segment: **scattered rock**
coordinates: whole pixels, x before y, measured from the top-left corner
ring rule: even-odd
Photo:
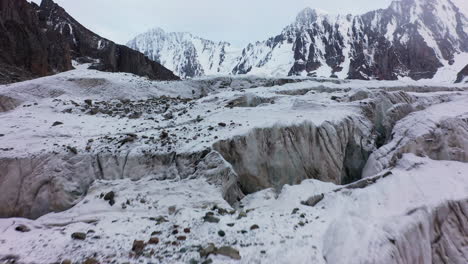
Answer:
[[[18,263],[18,262],[20,258],[18,255],[9,254],[7,255],[6,255],[2,257],[0,257],[0,263],[11,264],[13,264]]]
[[[94,258],[90,258],[86,259],[83,263],[84,264],[99,264],[100,262]]]
[[[208,257],[209,255],[214,253],[216,249],[215,245],[213,243],[209,243],[208,246],[200,250],[199,253],[201,257]]]
[[[132,251],[139,255],[142,253],[146,245],[145,245],[144,241],[140,240],[134,240],[132,247]]]
[[[83,101],[89,106],[92,106],[92,100],[91,99],[87,99]]]
[[[176,206],[170,206],[168,209],[168,211],[169,215],[173,215],[176,211]]]
[[[299,208],[294,208],[291,214],[296,214],[299,210]]]
[[[259,229],[259,226],[256,224],[252,225],[252,227],[251,225],[250,230],[254,230]]]
[[[207,213],[204,217],[203,219],[205,222],[214,223],[219,223],[220,219],[212,215]]]
[[[115,195],[114,191],[111,191],[109,192],[105,195],[103,199],[104,199],[106,202],[107,200],[112,207],[115,203]]]
[[[167,131],[162,131],[160,135],[160,139],[164,139],[168,138],[169,135]]]
[[[221,122],[217,124],[222,127],[226,127],[227,126],[226,123]]]
[[[220,248],[216,250],[215,249],[215,254],[226,256],[236,260],[240,260],[241,258],[239,251],[233,248],[228,246],[225,246]]]
[[[223,230],[219,230],[221,231],[218,231],[218,235],[221,237],[224,237],[226,235],[224,231]]]
[[[51,125],[54,126],[63,125],[63,122],[57,121],[56,121]]]
[[[324,199],[324,194],[319,194],[321,195],[316,195],[309,198],[308,200],[301,202],[302,204],[308,206],[312,206],[312,207],[319,203],[320,201]]]
[[[190,233],[191,231],[191,229],[189,228],[184,228],[183,232],[184,230],[184,233]]]
[[[167,113],[163,114],[163,117],[168,120],[171,119],[173,119],[173,113],[171,112],[165,112]]]
[[[22,225],[18,225],[15,229],[16,231],[21,232],[29,232],[30,230],[30,228],[25,225],[21,224]]]
[[[71,237],[76,240],[85,240],[87,235],[84,233],[80,232],[76,232],[72,234]]]
[[[67,149],[71,152],[76,155],[77,153],[78,155],[78,152],[76,148],[75,147],[67,146]]]
[[[151,236],[160,235],[163,233],[160,231],[155,231],[151,233]]]
[[[72,264],[72,261],[68,259],[64,260],[60,263],[63,264]]]
[[[141,117],[142,115],[142,113],[140,112],[134,112],[129,115],[128,116],[129,119],[137,119]]]
[[[185,241],[187,239],[186,236],[179,236],[178,235],[177,240],[181,241]]]
[[[247,217],[247,213],[243,211],[240,211],[238,216],[237,219],[241,219],[242,218]]]
[[[148,244],[158,244],[159,242],[159,238],[157,237],[151,237],[148,242]]]

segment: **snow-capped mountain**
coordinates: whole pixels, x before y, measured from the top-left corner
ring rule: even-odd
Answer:
[[[158,29],[138,36],[128,43],[129,47],[139,50],[183,77],[189,77],[207,74],[262,74],[278,76],[285,75],[302,75],[356,79],[372,79],[391,80],[407,77],[417,80],[426,79],[454,82],[468,60],[468,18],[451,0],[402,0],[392,2],[388,8],[369,12],[362,15],[343,15],[333,16],[313,9],[307,8],[300,12],[294,22],[283,29],[282,33],[265,41],[250,44],[242,50],[238,50],[223,42],[217,43],[199,38],[187,33],[166,33]]]
[[[172,70],[181,77],[192,77],[217,74],[229,72],[234,66],[233,64],[241,49],[233,48],[230,43],[224,42],[216,42],[204,39],[185,32],[175,32],[167,33],[158,27],[145,33],[139,35],[127,43],[129,47],[140,51],[153,60],[159,62]]]
[[[291,75],[315,75],[327,77],[331,76],[354,79],[381,79],[390,80],[408,76],[413,79],[432,78],[442,79],[447,78],[454,82],[458,71],[462,69],[468,58],[468,20],[450,0],[403,0],[393,2],[388,8],[369,12],[363,15],[332,16],[310,9],[303,10],[297,17],[296,21],[284,29],[281,34],[261,43],[250,45],[244,50],[244,55],[234,70],[235,73],[279,73]]]

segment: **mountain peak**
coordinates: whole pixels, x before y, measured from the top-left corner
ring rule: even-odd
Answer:
[[[316,22],[319,17],[324,17],[328,15],[329,14],[325,11],[319,9],[315,9],[308,7],[299,12],[296,18],[296,23],[304,25],[307,25],[311,23]]]

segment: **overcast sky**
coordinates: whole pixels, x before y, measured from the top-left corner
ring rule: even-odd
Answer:
[[[228,41],[238,46],[242,46],[252,41],[263,40],[280,33],[283,28],[294,20],[297,13],[306,7],[317,8],[333,14],[359,14],[374,9],[387,7],[392,0],[54,0],[63,7],[76,19],[85,26],[102,36],[119,43],[124,44],[135,35],[154,27],[160,27],[167,31],[183,31],[190,32],[205,38],[217,41],[222,40]],[[38,4],[41,0],[32,0]]]

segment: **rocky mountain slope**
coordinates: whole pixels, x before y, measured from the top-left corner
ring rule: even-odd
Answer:
[[[158,27],[145,33],[139,35],[127,43],[128,47],[142,52],[151,59],[164,65],[176,73],[183,78],[217,74],[224,74],[233,68],[238,51],[226,42],[215,42],[198,37],[188,33],[167,33]]]
[[[122,45],[118,45],[95,34],[84,27],[69,15],[66,11],[51,0],[43,0],[40,6],[23,0],[1,0],[0,5],[0,82],[5,83],[14,82],[57,73],[72,69],[72,60],[94,62],[93,68],[105,71],[118,72],[126,72],[148,77],[152,79],[169,80],[179,79],[173,73],[157,63],[148,59],[142,54]]]
[[[424,79],[433,79],[439,81],[455,82],[458,73],[466,64],[468,56],[468,17],[460,9],[449,0],[403,0],[392,2],[388,8],[378,10],[355,16],[351,15],[332,16],[309,8],[302,11],[293,23],[285,28],[280,34],[265,41],[250,44],[235,56],[231,53],[227,56],[222,52],[215,53],[216,58],[224,56],[225,60],[216,60],[207,68],[200,61],[208,57],[200,52],[205,49],[193,49],[197,44],[190,38],[186,38],[185,44],[170,36],[178,33],[165,34],[150,32],[136,37],[128,45],[146,54],[154,54],[153,58],[184,76],[196,76],[213,73],[211,65],[216,65],[214,73],[235,74],[263,74],[280,76],[293,75],[302,75],[356,79],[394,80],[407,77],[415,80]],[[188,62],[177,65],[178,57],[187,57]],[[158,54],[170,54],[163,59]],[[187,52],[185,45],[193,53]]]
[[[271,78],[248,76],[205,78],[175,82],[156,82],[129,74],[100,72],[81,65],[74,70],[47,77],[0,87],[0,186],[0,261],[8,263],[203,263],[338,263],[345,258],[350,263],[466,263],[468,259],[466,228],[467,217],[468,161],[468,87],[462,83],[431,86],[430,82],[333,80],[301,77]]]

